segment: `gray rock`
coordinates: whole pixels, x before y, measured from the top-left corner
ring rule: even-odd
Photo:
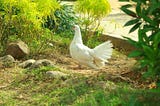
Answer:
[[[6,66],[6,67],[14,65],[12,64],[15,63],[15,59],[10,55],[5,55],[7,56],[0,57],[0,62],[2,66]]]
[[[44,66],[54,66],[54,63],[53,65],[52,61],[45,59],[41,59],[43,60],[38,60],[32,64],[30,68],[33,69],[34,68],[38,68]]]
[[[48,71],[47,70],[46,75],[52,78],[61,78],[66,79],[67,77],[69,75],[59,71]]]
[[[27,45],[28,44],[26,44],[22,41],[16,41],[18,42],[13,42],[8,45],[6,50],[6,54],[12,55],[14,58],[19,59],[24,57],[29,54],[29,49]]]
[[[36,61],[37,60],[32,59],[28,59],[30,60],[27,60],[19,64],[18,66],[22,68],[28,68],[32,66]]]
[[[0,61],[2,62],[6,62],[11,63],[15,62],[15,59],[10,55],[5,55],[7,56],[0,57]]]

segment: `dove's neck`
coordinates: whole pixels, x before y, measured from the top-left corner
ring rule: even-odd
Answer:
[[[75,31],[75,32],[73,40],[77,43],[83,44],[81,33],[80,29],[76,30]]]

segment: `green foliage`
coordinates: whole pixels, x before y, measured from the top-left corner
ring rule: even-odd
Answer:
[[[110,95],[105,91],[101,90],[96,90],[98,91],[93,91],[93,93],[89,94],[84,97],[85,100],[83,101],[78,101],[76,105],[77,106],[115,106],[120,104],[121,103],[120,98],[116,97],[114,97]]]
[[[71,6],[63,5],[61,9],[62,10],[57,10],[55,13],[56,21],[58,24],[56,32],[59,33],[61,33],[65,31],[66,33],[67,31],[69,35],[71,35],[73,30],[73,26],[76,22],[77,24],[77,21],[78,17],[76,17],[75,12],[74,12],[72,7]],[[67,36],[67,35],[65,32],[66,36]]]
[[[36,76],[40,78],[40,77],[45,76],[46,72],[57,68],[53,67],[54,66],[46,66],[48,67],[43,66],[43,67],[32,69],[27,69],[26,72],[30,74],[30,73]],[[30,72],[30,71],[31,71],[32,72]]]
[[[132,32],[138,29],[138,41],[135,41],[129,38],[126,38],[131,44],[137,48],[138,49],[134,51],[128,56],[133,57],[140,57],[139,60],[138,60],[141,66],[141,68],[147,68],[147,70],[144,74],[145,77],[151,77],[156,79],[160,77],[160,65],[159,67],[160,61],[160,26],[159,28],[160,20],[160,12],[159,14],[160,8],[160,1],[158,0],[153,0],[149,1],[143,0],[132,0],[133,3],[134,1],[134,4],[129,4],[122,6],[121,9],[123,11],[127,14],[133,17],[134,19],[131,20],[126,23],[125,26],[133,25],[129,32]],[[136,6],[135,11],[131,10],[130,7],[133,7],[135,3],[137,5]],[[128,1],[129,3],[129,0],[118,0],[121,1]]]
[[[155,106],[159,104],[159,100],[160,98],[158,96],[160,92],[159,93],[159,89],[155,89],[153,90],[138,90],[133,92],[135,93],[130,93],[130,97],[128,99],[128,103],[133,106],[147,106],[145,105],[150,106],[155,105]]]
[[[80,13],[85,14],[92,17],[93,18],[97,19],[102,18],[106,15],[107,15],[109,14],[111,10],[109,2],[105,0],[93,0],[95,1],[91,0],[79,0],[77,1],[76,10]]]
[[[47,22],[45,23],[45,27],[48,28],[54,32],[56,32],[58,34],[62,34],[63,37],[71,37],[73,29],[72,29],[74,24],[78,22],[77,21],[78,17],[76,17],[75,12],[73,10],[72,6],[66,5],[62,5],[61,8],[57,9],[56,11],[52,13],[52,16],[47,18]]]
[[[94,34],[91,34],[95,36],[90,36],[90,38],[88,38],[88,41],[84,41],[84,42],[88,47],[93,48],[102,43],[103,42],[99,39],[102,32],[100,31],[95,32]],[[84,37],[84,36],[83,35],[83,37]]]
[[[100,20],[105,16],[109,14],[111,10],[110,4],[109,4],[108,0],[79,0],[76,2],[75,9],[79,14],[80,16],[80,22],[79,22],[82,26],[83,27],[85,28],[85,34],[87,37],[88,30],[92,30],[96,31],[99,28],[100,24]]]
[[[51,12],[53,12],[58,8],[60,7],[57,1],[55,0],[33,0],[35,1],[27,0],[1,0],[0,3],[0,42],[3,49],[4,50],[9,38],[14,36],[14,38],[17,38],[22,40],[29,44],[31,44],[33,40],[37,41],[38,42],[42,41],[43,37],[41,40],[41,35],[45,35],[45,29],[42,28],[42,26],[46,20],[47,16],[50,16]]]

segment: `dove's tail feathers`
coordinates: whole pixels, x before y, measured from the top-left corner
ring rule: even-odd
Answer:
[[[102,61],[104,60],[94,58],[94,61],[93,61],[96,66],[100,68],[100,67],[104,67],[105,65],[105,61]]]
[[[107,41],[97,46],[93,49],[94,51],[94,56],[96,59],[100,59],[102,61],[107,62],[107,59],[111,58],[112,53],[113,49],[112,47],[113,47],[112,43],[109,41]]]

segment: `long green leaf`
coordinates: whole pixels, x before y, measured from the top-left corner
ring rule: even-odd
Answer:
[[[144,30],[139,29],[138,32],[138,41],[142,43],[144,43],[144,39],[143,38],[144,34],[146,34]]]
[[[153,45],[155,49],[160,51],[160,32],[156,33],[153,40],[154,44]]]
[[[138,23],[132,27],[129,32],[129,33],[133,32],[137,29],[138,29],[141,24],[142,23]]]
[[[141,3],[138,2],[136,8],[136,12],[139,17],[141,14]]]
[[[149,44],[149,38],[146,33],[151,29],[146,28],[148,29],[139,29],[138,32],[138,38],[139,42],[146,43],[144,44]]]
[[[142,46],[144,51],[147,58],[154,61],[155,57],[155,55],[154,51],[151,47],[144,45]]]
[[[130,4],[125,4],[127,5],[123,5],[121,8],[127,9],[133,6]]]
[[[124,24],[126,25],[123,26],[129,26],[137,23],[138,21],[139,23],[139,19],[135,19],[131,20]]]
[[[136,13],[128,9],[129,8],[133,6],[129,4],[126,5],[122,6],[120,9],[124,12],[130,16],[135,17],[137,17]]]
[[[144,53],[142,51],[136,50],[132,52],[127,56],[130,57],[137,57],[142,55]]]

